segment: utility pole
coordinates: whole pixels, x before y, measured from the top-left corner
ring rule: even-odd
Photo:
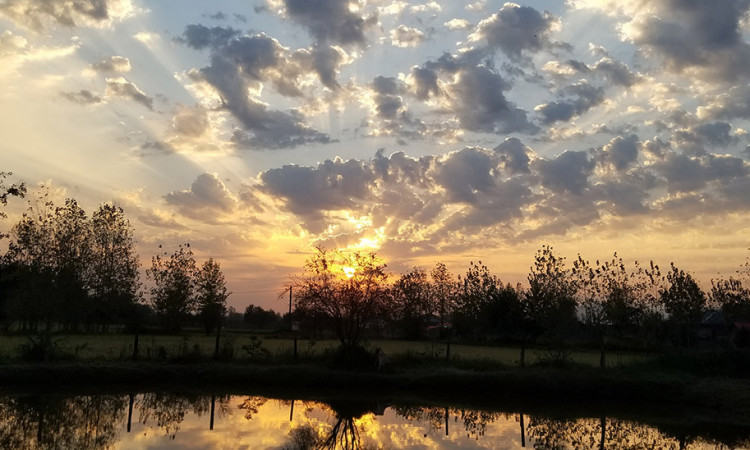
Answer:
[[[288,313],[289,317],[289,327],[290,331],[291,331],[293,327],[292,314],[292,287],[290,284],[289,291],[289,309]]]

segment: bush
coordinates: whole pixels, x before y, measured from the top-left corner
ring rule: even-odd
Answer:
[[[79,351],[85,348],[86,344],[76,347],[72,352],[61,345],[62,339],[53,339],[52,334],[48,332],[43,332],[36,336],[29,336],[26,343],[21,345],[18,350],[20,359],[24,361],[35,362],[43,361],[43,362],[75,359]]]

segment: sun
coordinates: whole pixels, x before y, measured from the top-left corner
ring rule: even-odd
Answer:
[[[354,275],[356,271],[356,269],[352,267],[346,266],[345,265],[342,269],[347,278],[351,279]]]

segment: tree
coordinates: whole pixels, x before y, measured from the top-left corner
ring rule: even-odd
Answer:
[[[424,270],[415,267],[409,272],[400,276],[396,281],[392,287],[393,309],[394,316],[398,322],[400,322],[408,338],[415,339],[419,338],[425,317],[436,312],[434,302],[430,295],[430,287],[427,274]]]
[[[712,280],[711,298],[714,304],[721,308],[727,318],[730,322],[746,322],[750,321],[750,259],[749,257],[736,273],[736,276],[725,279]]]
[[[152,307],[158,316],[160,316],[166,329],[173,332],[179,331],[182,323],[196,308],[195,284],[196,262],[188,243],[184,246],[180,245],[176,251],[166,259],[166,251],[161,255],[157,255],[152,258],[152,267],[147,270],[147,275],[154,285],[150,290]]]
[[[706,308],[706,296],[691,275],[677,268],[674,263],[671,263],[671,270],[665,275],[668,285],[660,290],[660,299],[670,319],[682,332],[683,342],[689,345],[691,340],[690,336],[692,327],[697,324]]]
[[[524,302],[526,316],[530,321],[532,336],[544,335],[548,338],[553,349],[558,351],[557,357],[564,358],[566,355],[565,346],[577,322],[576,311],[577,302],[576,300],[577,286],[569,271],[565,267],[564,258],[554,255],[552,246],[546,245],[538,250],[528,276],[529,288],[526,292]]]
[[[6,186],[4,180],[7,177],[12,175],[12,172],[0,172],[0,205],[4,206],[7,205],[8,199],[13,196],[23,198],[26,193],[26,188],[24,184],[13,184],[9,186]],[[2,211],[0,211],[0,220],[5,218],[8,216]],[[8,236],[0,232],[0,239]]]
[[[302,275],[293,281],[297,309],[314,315],[319,313],[328,318],[342,346],[350,348],[358,347],[364,337],[365,329],[375,316],[386,306],[388,301],[387,276],[384,263],[373,253],[343,253],[339,251],[329,251],[319,247],[307,261]]]
[[[125,218],[123,209],[110,204],[102,204],[92,216],[91,223],[91,242],[92,246],[90,284],[94,306],[95,321],[105,329],[115,319],[132,318],[135,303],[139,300],[139,268],[140,264],[133,238],[133,229],[129,221]]]
[[[629,271],[620,257],[615,253],[611,261],[601,263],[597,260],[594,267],[579,255],[571,273],[576,280],[584,324],[596,333],[601,341],[601,350],[600,365],[605,366],[605,349],[607,337],[613,334],[621,338],[626,331],[634,331],[642,324],[646,316],[648,305],[653,303],[652,292],[659,275],[657,266],[652,263],[650,271],[641,267],[636,260],[633,270]]]
[[[272,310],[266,310],[261,307],[250,304],[245,309],[243,317],[243,322],[252,329],[272,329],[281,328],[282,322],[282,318],[279,314]]]
[[[432,296],[434,297],[440,320],[441,328],[445,325],[447,312],[452,308],[455,297],[457,287],[457,283],[453,276],[448,270],[444,263],[440,262],[431,270],[430,274],[432,289]]]
[[[196,274],[196,301],[198,313],[202,320],[206,331],[206,335],[209,335],[215,327],[221,326],[221,320],[226,315],[227,309],[226,300],[231,293],[227,291],[225,278],[221,270],[220,264],[210,257]]]

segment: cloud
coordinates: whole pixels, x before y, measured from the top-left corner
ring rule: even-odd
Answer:
[[[213,50],[211,56],[211,65],[191,74],[193,78],[207,82],[215,89],[221,99],[222,107],[230,112],[242,125],[244,129],[235,132],[232,139],[238,146],[250,148],[287,148],[312,142],[325,143],[331,140],[328,136],[304,124],[304,119],[300,113],[295,111],[286,112],[268,109],[267,105],[256,98],[251,97],[249,93],[258,89],[263,81],[270,79],[276,86],[280,93],[291,96],[298,96],[302,93],[293,81],[303,72],[300,67],[289,63],[284,54],[285,50],[276,40],[263,35],[233,37],[227,42],[218,41],[216,36],[233,36],[233,33],[212,32],[209,45]],[[330,84],[336,82],[330,79],[331,71],[335,72],[335,68],[325,63],[326,58],[335,60],[335,56],[325,54],[318,59],[323,62],[319,65],[325,79]],[[311,54],[305,52],[298,58],[304,59]]]
[[[639,149],[640,143],[637,135],[632,134],[626,137],[618,136],[613,139],[607,144],[603,146],[602,150],[598,155],[602,163],[612,165],[616,171],[623,171],[636,162],[639,154]]]
[[[215,27],[207,27],[201,24],[188,24],[182,36],[175,40],[184,43],[190,47],[198,50],[206,48],[218,48],[223,46],[233,38],[237,37],[241,33],[233,28]]]
[[[750,85],[745,84],[733,87],[727,91],[717,95],[708,105],[698,107],[697,114],[699,118],[710,119],[750,118]]]
[[[436,96],[441,92],[438,83],[438,74],[433,70],[417,67],[413,67],[407,81],[410,85],[413,93],[419,100],[427,100],[431,95]]]
[[[120,56],[112,56],[97,63],[90,65],[91,69],[100,73],[125,73],[131,71],[131,65],[128,58]]]
[[[538,106],[534,109],[542,116],[542,124],[551,124],[558,121],[567,121],[586,112],[593,107],[602,103],[605,99],[604,90],[599,87],[595,87],[584,81],[583,81],[574,85],[568,86],[563,90],[563,94],[574,98],[567,100],[553,101]]]
[[[472,24],[468,20],[462,19],[453,19],[443,24],[443,25],[450,30],[455,31],[467,30],[472,28]]]
[[[5,30],[0,36],[0,56],[4,56],[15,55],[24,52],[28,47],[28,40],[22,36],[15,34],[10,30]]]
[[[355,45],[364,46],[366,42],[365,29],[372,22],[358,15],[352,7],[356,3],[349,0],[284,0],[285,13],[287,17],[305,27],[314,38],[318,44],[324,44]]]
[[[624,37],[647,50],[649,54],[664,62],[666,68],[672,72],[696,71],[703,77],[727,81],[734,81],[750,77],[750,46],[743,38],[743,22],[747,17],[750,4],[749,0],[718,0],[710,2],[699,2],[676,0],[661,0],[649,2],[623,2],[580,0],[570,2],[572,6],[582,8],[597,8],[608,14],[616,15],[624,22],[621,27]]]
[[[180,105],[172,119],[172,127],[179,135],[191,138],[198,138],[204,135],[209,129],[210,124],[208,118],[207,111],[203,108],[199,106],[195,108],[190,108]]]
[[[150,110],[153,110],[153,99],[140,90],[135,84],[122,77],[116,78],[106,78],[106,84],[105,95],[111,97],[118,97],[128,99],[136,102],[144,106]]]
[[[81,25],[92,26],[99,26],[104,25],[114,20],[121,20],[131,16],[136,11],[130,0],[6,0],[0,6],[0,13],[11,19],[15,23],[40,31],[52,24],[73,27]]]
[[[415,28],[412,28],[404,25],[400,25],[390,32],[391,42],[393,46],[404,48],[417,46],[426,40],[423,32]]]
[[[542,159],[534,162],[541,177],[541,184],[546,188],[554,192],[559,193],[569,192],[580,196],[588,186],[588,179],[594,168],[594,162],[588,158],[587,152],[577,151],[567,151],[551,160]]]
[[[656,163],[655,168],[666,180],[668,189],[670,193],[689,192],[694,192],[704,188],[710,182],[717,182],[721,185],[725,185],[735,180],[745,178],[748,173],[748,164],[743,159],[730,156],[709,155],[701,156],[690,156],[685,154],[669,153],[663,160]]]
[[[404,90],[404,86],[402,82],[395,78],[379,76],[371,82],[371,88],[375,93],[374,98],[377,114],[380,118],[389,119],[394,119],[404,110],[404,104],[400,95]]]
[[[488,153],[474,148],[468,148],[452,154],[440,164],[436,171],[435,179],[446,192],[449,201],[456,202],[474,203],[478,194],[489,191],[494,185],[494,178],[491,171],[495,166]]]
[[[179,212],[184,216],[197,220],[211,223],[215,222],[218,216],[224,216],[233,212],[238,202],[219,178],[215,174],[204,173],[197,177],[188,190],[170,192],[165,197],[167,204],[177,207]]]
[[[103,102],[103,99],[99,96],[87,90],[82,90],[78,92],[66,92],[60,93],[63,97],[72,102],[82,105],[98,104]]]
[[[511,174],[519,174],[530,173],[530,157],[528,156],[532,151],[529,147],[525,146],[518,138],[509,138],[494,148],[495,152],[500,155],[500,161],[502,161],[504,169]]]
[[[522,6],[512,3],[505,3],[499,12],[479,22],[476,32],[469,37],[471,41],[484,41],[490,49],[499,49],[509,57],[515,59],[519,59],[523,52],[535,53],[551,45],[548,35],[560,28],[560,20],[548,12],[541,13],[532,7]]]
[[[278,169],[271,169],[261,174],[259,178],[263,184],[260,189],[267,194],[283,199],[286,209],[304,219],[307,227],[318,232],[325,228],[322,212],[349,209],[359,209],[357,204],[370,197],[369,186],[373,179],[372,172],[361,161],[336,159],[324,161],[315,168],[292,165],[286,165]]]
[[[483,66],[466,67],[459,72],[457,82],[451,86],[451,93],[454,101],[452,106],[462,127],[468,130],[495,133],[524,132],[535,132],[535,127],[526,119],[526,112],[508,101],[502,93],[511,87],[500,75]]]

